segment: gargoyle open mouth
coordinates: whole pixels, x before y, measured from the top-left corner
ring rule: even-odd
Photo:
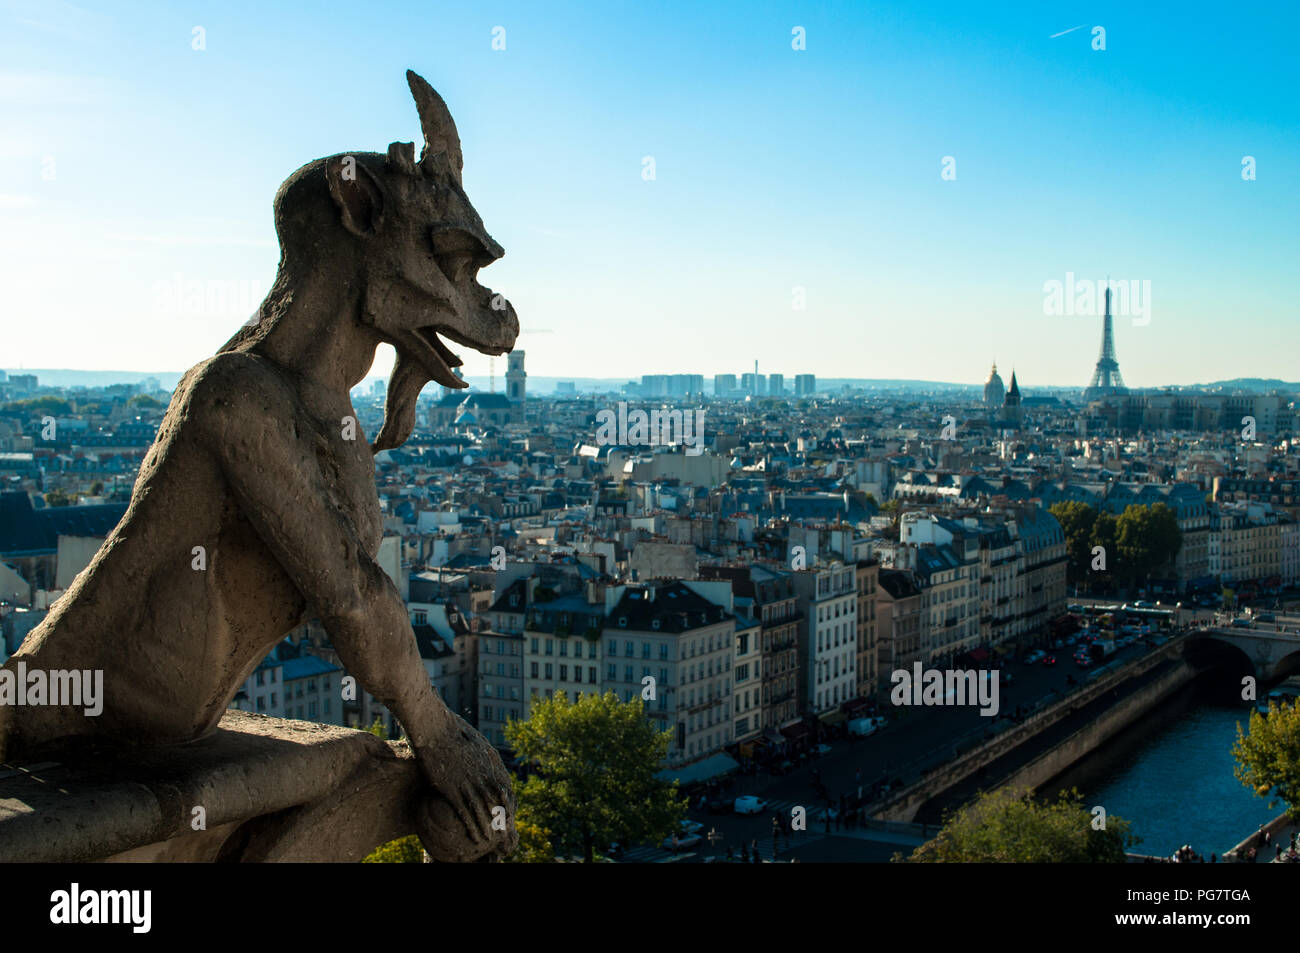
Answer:
[[[414,357],[426,364],[431,380],[448,387],[460,389],[467,387],[467,383],[455,375],[452,369],[463,365],[464,361],[444,343],[439,335],[489,356],[498,356],[508,352],[510,348],[503,346],[493,346],[473,340],[443,325],[431,325],[416,329],[413,334]]]
[[[443,337],[489,356],[505,354],[512,349],[518,333],[518,323],[512,305],[482,288],[483,308],[491,317],[489,326],[494,338],[505,343],[487,343],[442,323],[430,324],[403,333],[391,342],[398,354],[387,392],[384,423],[372,446],[374,452],[402,445],[414,428],[418,395],[431,380],[454,390],[467,388],[468,384],[453,373],[453,368],[462,366],[464,361],[443,342]],[[493,310],[492,300],[499,300],[505,308]]]

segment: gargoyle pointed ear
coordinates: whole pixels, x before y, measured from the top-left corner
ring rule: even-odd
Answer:
[[[407,75],[408,83],[417,106],[424,138],[424,145],[420,159],[421,164],[429,157],[442,152],[446,156],[451,172],[460,184],[463,161],[459,137],[453,120],[443,100],[424,79],[409,69]]]
[[[342,223],[347,231],[361,237],[370,235],[379,229],[383,222],[385,202],[384,190],[382,185],[365,166],[358,162],[354,156],[341,156],[326,160],[325,171],[329,192],[339,212]]]

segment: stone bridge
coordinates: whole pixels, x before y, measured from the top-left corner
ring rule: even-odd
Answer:
[[[1195,657],[1198,648],[1208,642],[1231,646],[1245,656],[1259,681],[1268,683],[1300,671],[1300,618],[1281,618],[1275,623],[1254,623],[1252,628],[1218,625],[1192,628],[1187,637],[1187,650],[1190,657]]]

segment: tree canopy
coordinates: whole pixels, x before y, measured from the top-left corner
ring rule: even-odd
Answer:
[[[1039,803],[1030,789],[1008,787],[980,794],[975,801],[947,815],[942,829],[935,838],[917,848],[908,859],[913,862],[940,863],[985,862],[1010,863],[1125,863],[1125,849],[1139,840],[1129,833],[1130,823],[1115,815],[1106,816],[1102,829],[1098,829],[1099,819],[1086,807],[1078,791],[1061,791],[1055,803]]]
[[[1273,808],[1279,799],[1287,805],[1286,812],[1291,820],[1300,821],[1300,704],[1281,704],[1271,700],[1267,716],[1255,710],[1249,718],[1249,734],[1244,734],[1239,723],[1233,753],[1237,761],[1233,774],[1260,797],[1269,799],[1269,806]]]
[[[1092,535],[1097,516],[1096,510],[1084,503],[1076,501],[1067,501],[1051,505],[1050,511],[1060,524],[1064,533],[1067,549],[1067,580],[1073,584],[1083,584],[1088,580],[1091,562]]]
[[[623,704],[614,693],[579,695],[574,703],[562,691],[550,699],[534,699],[529,719],[507,723],[505,737],[521,762],[531,768],[526,782],[514,782],[517,802],[516,827],[520,834],[520,859],[542,860],[577,855],[590,862],[613,841],[625,845],[666,838],[685,814],[686,803],[673,784],[657,778],[670,743],[671,731],[660,732],[646,715],[640,697]]]
[[[1142,584],[1156,571],[1173,560],[1181,549],[1181,534],[1174,513],[1162,502],[1149,506],[1133,504],[1127,507],[1116,522],[1116,552],[1120,576],[1131,584]]]

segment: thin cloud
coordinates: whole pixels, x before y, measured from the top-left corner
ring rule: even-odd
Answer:
[[[112,18],[61,0],[10,0],[2,4],[4,11],[10,14],[13,22],[21,26],[74,39],[102,39]]]

